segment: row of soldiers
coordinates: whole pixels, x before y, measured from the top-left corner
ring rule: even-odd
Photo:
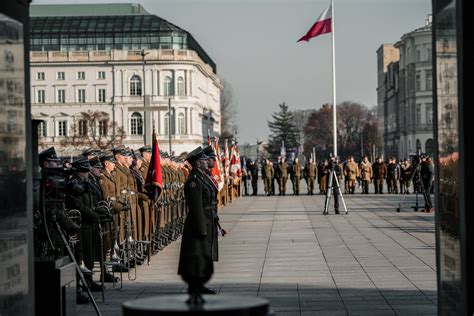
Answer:
[[[406,159],[398,163],[396,157],[389,157],[386,164],[380,156],[374,163],[369,162],[368,156],[364,156],[360,163],[356,163],[353,156],[349,156],[344,162],[332,157],[323,161],[318,164],[310,158],[303,167],[297,158],[289,165],[283,157],[279,157],[277,162],[273,163],[269,158],[265,159],[261,167],[261,176],[264,183],[264,189],[266,196],[275,195],[275,181],[279,189],[279,195],[285,195],[287,182],[289,178],[292,183],[294,195],[300,195],[300,180],[305,179],[307,186],[307,195],[313,195],[316,181],[319,186],[319,194],[327,194],[328,178],[334,161],[335,163],[335,171],[345,194],[354,194],[357,186],[361,187],[361,193],[368,194],[370,182],[374,184],[374,193],[383,195],[385,184],[390,194],[409,194],[413,182],[413,192],[422,193],[422,183],[430,183],[429,187],[424,186],[431,193],[433,189],[434,173],[433,162],[427,154],[415,157],[413,161]],[[258,163],[248,160],[246,164],[246,177],[252,181],[253,195],[257,195],[257,185],[259,169]]]
[[[151,146],[144,146],[137,150],[121,147],[105,151],[90,149],[83,152],[81,156],[70,163],[62,163],[53,146],[39,153],[39,163],[45,175],[58,174],[55,170],[60,170],[65,182],[63,205],[58,207],[56,190],[47,190],[44,198],[46,210],[55,209],[55,215],[62,229],[70,236],[75,235],[79,236],[72,244],[77,262],[83,262],[83,270],[87,285],[91,291],[103,291],[103,284],[94,281],[91,274],[95,262],[117,261],[112,266],[113,272],[127,272],[144,261],[180,235],[184,224],[185,214],[183,184],[189,172],[188,164],[176,157],[171,157],[165,152],[160,152],[163,186],[158,199],[153,191],[147,190],[146,183],[152,150]],[[118,280],[101,264],[101,280],[114,283]],[[79,288],[77,303],[86,303],[90,300]],[[80,222],[72,221],[71,210],[77,210],[80,215]],[[45,178],[46,188],[51,181]]]

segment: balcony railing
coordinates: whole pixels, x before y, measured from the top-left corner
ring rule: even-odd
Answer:
[[[141,61],[142,59],[141,50],[113,50],[109,51],[72,51],[68,52],[56,51],[49,51],[45,52],[39,51],[30,51],[30,60],[32,64],[37,63],[52,62],[50,63],[59,62],[94,61]],[[208,73],[213,73],[212,67],[204,62],[194,50],[157,49],[146,50],[147,55],[145,57],[145,61],[158,61],[162,60],[171,61],[189,61],[199,63]]]

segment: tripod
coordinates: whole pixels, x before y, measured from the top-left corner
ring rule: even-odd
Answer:
[[[327,215],[328,213],[329,202],[331,197],[331,193],[333,190],[337,190],[340,197],[342,201],[344,208],[346,214],[348,214],[348,211],[341,191],[339,183],[337,174],[336,173],[334,165],[328,175],[329,177],[328,186],[326,190],[326,195],[325,204],[324,208],[323,215]],[[333,187],[333,178],[335,181],[335,187]],[[334,198],[337,199],[337,197]]]

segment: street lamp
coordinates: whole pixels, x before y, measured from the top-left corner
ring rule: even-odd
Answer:
[[[149,54],[149,52],[145,52],[144,48],[140,52],[140,56],[142,56],[142,60],[143,80],[143,85],[142,89],[143,99],[143,106],[146,107],[145,87],[145,56]],[[144,144],[148,146],[147,139],[147,135],[151,133],[146,129],[149,128],[147,118],[148,115],[152,115],[152,113],[147,113],[147,111],[144,111],[144,117],[145,127],[147,127],[144,131]]]
[[[171,98],[169,98],[168,103],[168,125],[169,143],[169,154],[171,157],[172,153],[172,148],[171,131],[172,131],[171,124]]]

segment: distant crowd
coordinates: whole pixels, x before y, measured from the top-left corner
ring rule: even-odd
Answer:
[[[297,158],[288,163],[284,157],[278,157],[277,161],[273,162],[266,157],[261,163],[248,159],[244,161],[242,169],[245,195],[250,195],[247,186],[250,181],[252,189],[252,195],[258,195],[258,180],[260,174],[264,184],[264,191],[267,196],[275,195],[278,186],[278,195],[286,195],[288,178],[291,182],[294,196],[301,194],[300,183],[303,178],[307,186],[306,194],[311,195],[315,194],[315,185],[319,186],[319,194],[326,194],[330,175],[336,175],[340,189],[346,194],[355,194],[357,189],[361,194],[369,194],[371,183],[373,187],[373,193],[383,194],[385,186],[389,194],[433,193],[434,171],[433,160],[427,155],[421,154],[409,159],[405,159],[398,161],[396,157],[389,157],[386,162],[381,157],[377,157],[375,162],[371,163],[366,155],[359,163],[355,162],[354,157],[350,156],[343,162],[333,157],[317,163],[310,158],[303,166]]]

